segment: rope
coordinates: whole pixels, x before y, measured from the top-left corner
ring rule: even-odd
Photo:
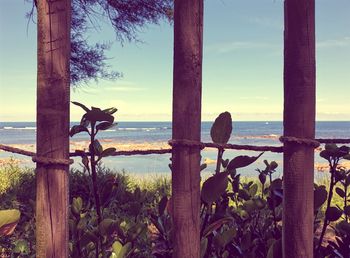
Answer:
[[[37,157],[35,152],[28,151],[13,147],[0,144],[0,149],[5,151],[22,155],[32,157],[33,162],[50,165],[52,164],[65,165],[69,165],[73,163],[74,161],[71,159],[68,160],[64,159],[56,159],[44,157]]]
[[[36,154],[36,153],[28,151],[13,147],[5,145],[0,144],[0,149],[5,151],[8,152],[19,154],[26,156],[34,157]]]
[[[190,147],[198,147],[201,149],[206,148],[229,149],[236,150],[259,151],[266,151],[278,153],[283,153],[283,146],[263,146],[247,145],[227,144],[205,143],[195,141],[185,140],[170,140],[168,145],[174,146],[178,146],[182,145]],[[1,144],[0,145],[0,149],[9,152],[31,157],[34,157],[34,162],[49,164],[64,164],[62,165],[72,164],[72,160],[58,159],[54,159],[46,158],[43,161],[42,157],[36,157],[36,153],[13,147]],[[280,137],[281,141],[295,142],[301,144],[306,144],[310,145],[314,147],[318,147],[320,143],[350,144],[350,139],[314,139],[316,140],[308,139],[302,139],[294,137]],[[172,149],[152,149],[148,150],[117,151],[111,154],[111,156],[125,156],[138,155],[161,154],[167,154],[172,152]],[[81,156],[82,153],[73,152],[68,156],[73,157]],[[84,153],[89,155],[89,152]]]
[[[179,147],[177,146],[184,147],[197,147],[201,149],[204,149],[205,145],[206,144],[199,141],[190,140],[184,139],[173,139],[168,141],[168,144],[173,147]]]
[[[70,165],[74,163],[74,160],[72,159],[57,159],[45,157],[40,157],[34,156],[33,158],[32,156],[32,161],[40,164],[49,165]]]
[[[283,146],[263,146],[247,145],[227,144],[208,143],[204,143],[205,147],[212,148],[225,149],[242,150],[253,151],[257,151],[261,152],[268,151],[278,153],[282,153],[283,151]]]
[[[350,144],[350,139],[314,139],[317,141],[321,143],[328,144],[326,143],[342,144]]]
[[[313,139],[301,138],[289,136],[282,136],[278,139],[283,143],[287,143],[286,142],[299,144],[301,145],[305,145],[310,146],[316,148],[320,146],[320,142],[316,140]]]

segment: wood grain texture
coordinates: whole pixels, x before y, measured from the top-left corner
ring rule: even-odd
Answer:
[[[300,1],[292,0],[285,0],[285,20],[284,43],[284,135],[302,138],[314,139],[315,133],[315,5],[314,0],[304,0]],[[312,146],[302,145],[291,142],[285,142],[284,147],[284,166],[283,183],[284,191],[283,214],[283,257],[287,258],[304,257],[313,257],[313,210],[314,150]]]
[[[201,92],[202,70],[203,8],[203,0],[175,0],[174,13],[174,48],[173,93],[173,139],[183,139],[196,141],[200,141],[201,123]],[[200,255],[200,220],[199,216],[200,200],[200,150],[198,147],[174,146],[172,154],[172,212],[174,228],[174,250],[173,257],[180,258],[198,258]]]
[[[70,25],[71,5],[70,0],[51,1],[47,0],[37,0],[38,32],[38,54],[37,89],[37,157],[43,157],[69,159],[69,97],[70,81],[69,71],[70,49]],[[36,206],[36,257],[42,258],[54,257],[61,258],[68,257],[68,165],[45,165],[38,163],[36,172],[37,183]]]

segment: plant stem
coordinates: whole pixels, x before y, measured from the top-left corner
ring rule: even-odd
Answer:
[[[319,242],[317,249],[318,252],[321,247],[322,243],[328,224],[327,215],[328,208],[329,210],[331,203],[331,202],[333,195],[333,189],[335,185],[335,179],[334,175],[337,162],[336,162],[333,164],[332,165],[330,161],[330,170],[331,174],[330,187],[328,195],[327,203],[326,212],[325,218],[322,230],[320,237]]]
[[[208,223],[209,215],[209,209],[206,210],[208,211],[206,211],[202,226],[201,232],[200,233],[201,238],[206,227],[207,221]],[[206,208],[206,206],[204,206],[203,209],[203,214]]]
[[[94,128],[95,124],[91,124],[91,131],[90,142],[91,146],[90,150],[91,154],[91,172],[92,176],[93,192],[95,201],[97,216],[98,223],[99,225],[102,220],[101,209],[99,193],[97,179],[96,164],[95,157],[95,153],[93,145],[95,139],[95,135]]]
[[[277,233],[277,223],[276,219],[275,206],[275,201],[274,196],[273,189],[270,188],[271,197],[272,201],[272,212],[274,221],[274,225],[275,233]],[[270,186],[271,188],[272,182],[272,173],[269,173]]]
[[[264,189],[265,191],[264,187],[265,183],[263,184],[262,182],[262,189],[261,198],[264,199]]]
[[[344,210],[346,208],[347,204],[347,186],[345,181],[344,188],[345,193],[344,200]],[[348,222],[348,215],[345,213],[346,222]]]
[[[218,151],[217,160],[216,167],[216,171],[215,169],[216,174],[220,173],[221,164],[223,153],[224,153],[224,149],[219,148]]]

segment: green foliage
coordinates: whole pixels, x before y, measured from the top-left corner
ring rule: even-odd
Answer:
[[[74,169],[70,171],[69,181],[70,185],[70,210],[69,217],[70,241],[69,248],[71,257],[95,257],[95,244],[101,239],[99,254],[105,257],[114,257],[113,244],[117,241],[124,245],[131,246],[129,257],[152,257],[152,246],[148,228],[152,223],[149,215],[157,211],[157,205],[163,194],[169,195],[170,181],[164,178],[141,179],[128,176],[124,173],[117,173],[99,165],[97,169],[97,181],[101,190],[101,204],[103,208],[104,219],[99,225],[94,205],[94,196],[92,192],[91,178],[87,170],[82,171]],[[35,179],[33,171],[27,171],[13,187],[0,196],[0,209],[17,209],[22,213],[17,226],[11,235],[0,237],[0,247],[20,257],[35,257],[35,219],[34,215],[35,207]],[[135,185],[136,181],[140,186]]]
[[[167,177],[143,181],[126,175],[125,173],[119,174],[101,166],[101,158],[113,154],[114,149],[104,149],[94,136],[101,130],[111,125],[109,116],[115,112],[114,108],[103,110],[95,108],[92,115],[84,116],[80,125],[71,130],[72,135],[82,132],[89,133],[91,140],[89,153],[79,152],[82,156],[83,171],[72,170],[69,179],[71,192],[69,219],[70,240],[69,249],[71,257],[171,257],[173,252],[173,228],[171,216],[171,204],[170,181]],[[239,173],[241,168],[250,166],[263,155],[234,157],[230,159],[224,159],[224,150],[219,149],[215,173],[203,182],[201,192],[201,258],[238,257],[266,257],[277,258],[281,257],[283,182],[281,178],[275,178],[274,174],[278,165],[275,161],[264,160],[264,168],[257,170],[258,179],[249,179]],[[315,246],[315,257],[349,257],[350,249],[350,209],[349,200],[350,170],[346,170],[339,165],[340,161],[349,157],[349,148],[344,146],[327,145],[320,155],[329,162],[330,179],[322,184],[314,184]],[[0,247],[12,251],[16,256],[35,257],[34,215],[35,183],[33,173],[16,172],[11,174],[15,179],[7,178],[11,183],[0,196],[0,209],[17,209],[21,214],[20,218],[13,216],[18,227],[12,233],[1,238]],[[215,125],[216,130],[229,130],[230,134],[220,138],[229,139],[231,133],[229,126]],[[335,238],[325,237],[327,227],[334,232]],[[79,103],[74,103],[89,113],[90,109]],[[12,171],[20,170],[17,166],[13,166]],[[0,233],[2,227],[0,215]],[[108,117],[109,121],[101,121]]]
[[[339,147],[335,144],[326,144],[325,149],[320,152],[320,156],[328,161],[329,165],[329,171],[330,175],[328,197],[325,199],[325,187],[316,187],[315,194],[315,207],[326,201],[327,201],[321,234],[318,240],[318,244],[315,252],[318,257],[335,256],[348,257],[350,253],[350,233],[349,214],[349,203],[350,195],[349,191],[350,177],[350,170],[347,171],[339,165],[341,160],[350,159],[350,148],[346,146]],[[327,227],[335,225],[334,231],[336,236],[335,240],[329,240],[326,246],[323,242]],[[342,204],[336,206],[332,206],[332,201],[334,199],[334,194],[341,198]],[[315,211],[317,218],[318,210]],[[317,221],[319,225],[322,222]]]
[[[253,164],[263,153],[255,157],[243,156],[234,157],[232,160],[223,158],[224,150],[218,149],[218,162],[214,175],[205,180],[202,186],[201,197],[202,201],[201,208],[201,257],[209,258],[234,257],[262,257],[277,258],[282,257],[282,217],[283,183],[282,179],[272,177],[278,165],[275,161],[270,162],[264,160],[265,168],[256,170],[258,174],[258,180],[242,181],[238,169]],[[350,171],[345,171],[337,165],[340,160],[349,158],[349,149],[343,146],[338,148],[336,145],[326,146],[326,150],[321,152],[321,156],[329,160],[331,176],[330,185],[314,185],[315,233],[323,221],[327,226],[332,224],[336,234],[335,240],[328,239],[326,244],[319,249],[316,243],[315,248],[316,257],[348,257],[350,253],[350,225],[348,217],[350,213],[349,197]],[[158,231],[154,253],[161,257],[170,257],[172,253],[172,229],[171,217],[166,210],[158,215],[153,215],[152,220]],[[227,125],[232,124],[232,121],[228,122],[230,115],[222,114],[216,119],[211,131],[213,141],[217,143],[227,143],[232,130]],[[330,206],[334,200],[332,193],[335,183],[340,185],[334,190],[338,197],[343,199],[343,205]],[[171,199],[162,199],[160,207],[171,206]],[[322,242],[322,236],[315,234],[315,243]],[[167,205],[163,203],[167,201]]]
[[[0,236],[7,236],[12,234],[20,218],[20,211],[15,209],[11,209],[13,210],[0,210]]]
[[[19,168],[18,163],[15,159],[11,158],[7,161],[3,162],[3,164],[1,164],[0,173],[0,195],[5,193],[9,189],[14,187],[19,181],[25,172],[24,170]]]

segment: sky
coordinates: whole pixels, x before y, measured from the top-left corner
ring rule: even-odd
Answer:
[[[204,15],[204,43],[203,60],[202,121],[212,121],[220,112],[229,111],[232,115],[234,121],[282,121],[283,105],[283,0],[206,0]],[[111,68],[123,73],[123,78],[112,82],[108,81],[92,82],[87,86],[71,91],[71,100],[81,102],[88,106],[94,106],[105,108],[113,106],[119,108],[115,120],[124,121],[171,121],[172,95],[173,27],[165,21],[158,25],[150,25],[142,29],[137,35],[143,43],[126,43],[122,45],[115,40],[115,35],[109,23],[101,22],[100,30],[94,30],[87,36],[90,42],[113,42],[112,48],[107,52]],[[0,121],[35,121],[36,97],[36,25],[26,19],[25,15],[32,6],[23,0],[0,0]],[[317,120],[350,121],[350,70],[350,0],[316,0],[317,80]],[[71,121],[77,121],[82,116],[82,109],[71,105]]]

